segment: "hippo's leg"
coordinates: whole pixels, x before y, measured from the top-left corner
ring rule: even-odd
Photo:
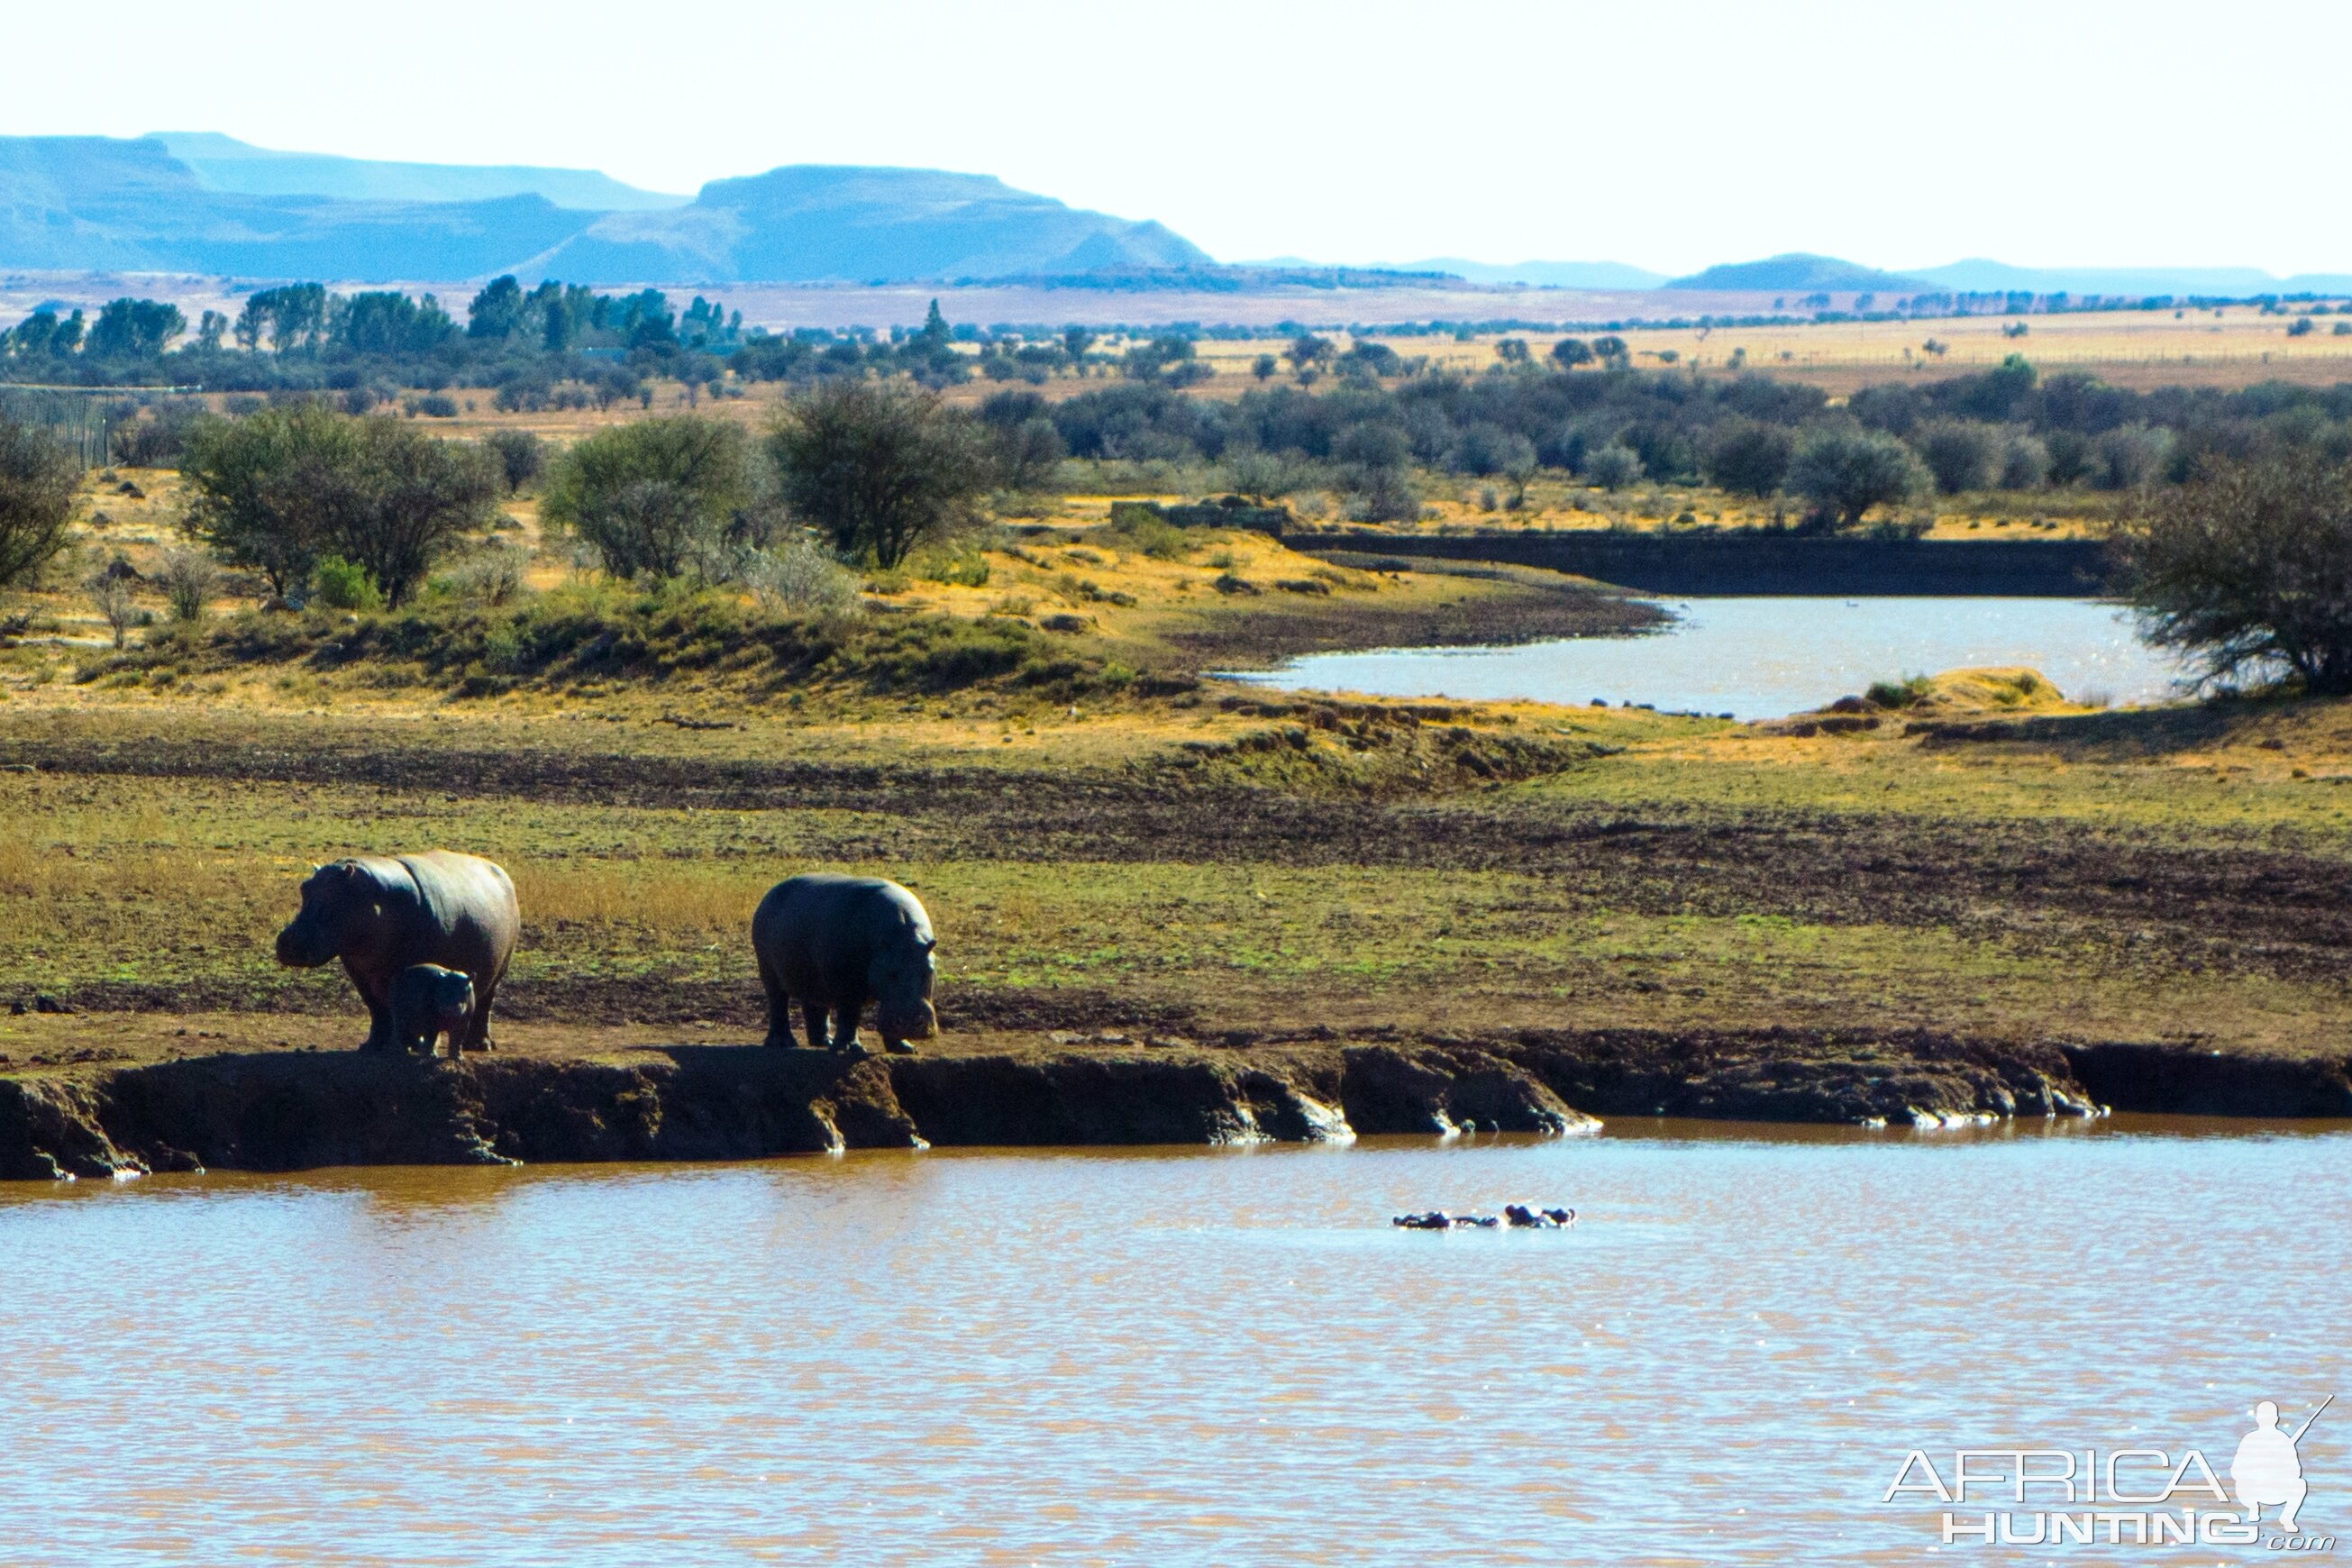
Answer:
[[[763,958],[756,964],[766,1006],[767,1029],[763,1046],[775,1048],[788,1048],[793,1044],[790,1018],[791,999],[771,967]]]
[[[827,1014],[823,1005],[814,999],[803,997],[803,1007],[809,1044],[812,1049],[824,1050],[830,1048]],[[787,1026],[786,1037],[789,1040],[789,1030]]]
[[[453,1029],[450,1036],[451,1056],[457,1058],[466,1050],[488,1052],[496,1048],[488,1032],[497,982],[493,981],[478,990],[476,1004],[461,1029]]]
[[[853,1003],[835,1008],[832,1049],[839,1053],[853,1056],[863,1056],[867,1054],[859,1038],[858,1025],[860,1006]]]

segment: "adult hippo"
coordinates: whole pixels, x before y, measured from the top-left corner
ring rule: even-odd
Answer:
[[[390,993],[390,1011],[395,1048],[405,1053],[436,1056],[439,1038],[446,1034],[453,1060],[460,1055],[466,1029],[475,1009],[475,993],[467,974],[436,964],[421,963],[404,969],[394,979]]]
[[[772,889],[759,904],[751,923],[752,947],[768,1008],[768,1047],[791,1046],[790,1005],[796,997],[803,1005],[810,1047],[857,1055],[859,1014],[868,1000],[877,1003],[877,1027],[889,1052],[911,1053],[914,1040],[932,1037],[938,1026],[930,998],[936,942],[927,911],[909,890],[887,879],[811,873],[788,879]]]
[[[519,937],[520,917],[513,884],[503,868],[486,859],[441,850],[398,858],[360,857],[317,867],[301,887],[302,910],[277,937],[277,958],[289,967],[315,968],[339,958],[371,1012],[372,1026],[362,1050],[398,1050],[391,1003],[394,978],[415,964],[435,964],[461,973],[470,981],[475,999],[457,1049],[489,1049],[488,1026],[494,998]]]

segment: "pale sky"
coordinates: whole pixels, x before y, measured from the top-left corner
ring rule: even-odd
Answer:
[[[2024,266],[2252,265],[2279,272],[2352,270],[2352,211],[2341,193],[2352,106],[2340,75],[2352,42],[2352,5],[2245,0],[2231,5],[1995,0],[1962,6],[1801,0],[1552,0],[1121,3],[1118,0],[709,0],[688,6],[409,0],[399,5],[113,0],[102,16],[109,38],[169,40],[117,68],[68,31],[17,59],[0,99],[0,134],[212,130],[272,147],[383,158],[588,166],[649,188],[691,192],[704,181],[796,162],[903,164],[986,173],[1078,205],[1163,221],[1219,258],[1619,259],[1672,273],[1788,250],[1814,250],[1893,268],[1985,255]]]

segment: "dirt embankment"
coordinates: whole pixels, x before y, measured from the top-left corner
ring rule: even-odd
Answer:
[[[1040,1047],[845,1059],[818,1052],[728,1046],[662,1046],[587,1058],[495,1057],[454,1063],[343,1052],[247,1052],[0,1079],[0,1180],[196,1169],[286,1170],[353,1164],[730,1159],[877,1147],[1196,1143],[1343,1139],[1357,1133],[1568,1132],[1591,1130],[1596,1114],[1872,1124],[2096,1113],[2099,1108],[2284,1116],[2352,1116],[2352,1059],[2285,1061],[2148,1046],[2003,1046],[1918,1033],[1864,1038],[1773,1030],[1709,1036],[1629,1030],[1585,1033],[1534,1031],[1492,1040],[1245,1037],[1230,1043],[1078,1039]]]

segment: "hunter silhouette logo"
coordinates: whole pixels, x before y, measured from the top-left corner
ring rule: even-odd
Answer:
[[[2242,1440],[2231,1461],[2231,1475],[2248,1525],[2258,1524],[2264,1507],[2279,1506],[2279,1527],[2291,1535],[2297,1531],[2297,1514],[2308,1491],[2296,1446],[2334,1398],[2332,1393],[2292,1436],[2279,1428],[2280,1413],[2276,1403],[2263,1399],[2253,1410],[2257,1428]]]
[[[1907,1454],[1881,1502],[1920,1497],[1943,1504],[1939,1534],[1944,1544],[2025,1545],[2190,1545],[2259,1544],[2272,1551],[2333,1552],[2335,1537],[2305,1531],[2299,1519],[2309,1489],[2298,1445],[2336,1397],[2332,1393],[2290,1430],[2276,1402],[2265,1399],[2252,1407],[2253,1428],[2240,1440],[2228,1464],[2228,1486],[2201,1450],[2129,1447],[2109,1449],[2013,1448],[1954,1450],[1946,1468],[1918,1448]],[[2274,1509],[2277,1522],[2266,1531],[2263,1516]]]

